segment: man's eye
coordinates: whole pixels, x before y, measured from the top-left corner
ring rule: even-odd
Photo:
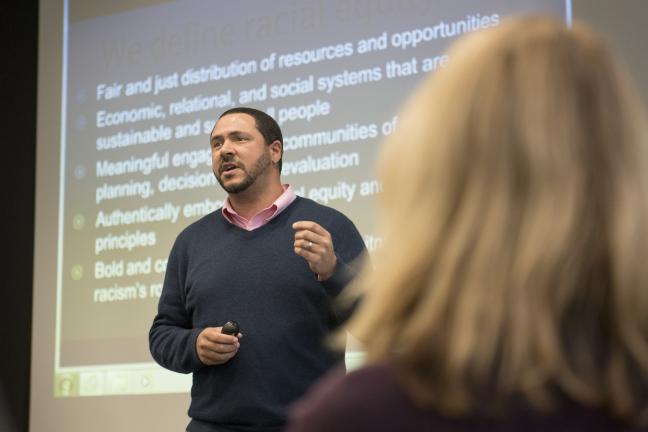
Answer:
[[[212,148],[220,148],[222,146],[222,142],[217,141],[213,141],[212,144]]]

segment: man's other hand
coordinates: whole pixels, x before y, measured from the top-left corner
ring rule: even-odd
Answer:
[[[317,223],[310,221],[297,221],[292,226],[295,231],[294,242],[294,250],[296,254],[304,258],[307,262],[311,270],[318,275],[319,280],[323,281],[331,277],[334,272],[337,262],[337,258],[335,254],[332,238],[329,232]]]

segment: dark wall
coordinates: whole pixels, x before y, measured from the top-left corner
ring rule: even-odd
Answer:
[[[19,2],[7,2],[0,13],[0,36],[2,63],[0,69],[0,130],[1,162],[0,177],[3,186],[2,209],[0,217],[1,245],[4,258],[2,265],[1,287],[0,338],[0,431],[28,431],[29,386],[31,331],[33,240],[36,129],[37,38],[38,30],[38,0],[24,0]]]

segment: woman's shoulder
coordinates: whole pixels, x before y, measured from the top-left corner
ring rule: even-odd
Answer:
[[[306,395],[291,407],[287,432],[320,432],[328,431],[345,432],[369,431],[376,432],[399,431],[489,431],[571,431],[629,431],[642,430],[618,423],[602,409],[584,407],[574,402],[565,401],[551,413],[543,413],[517,406],[511,408],[507,415],[499,417],[475,413],[457,417],[446,417],[433,408],[422,408],[415,404],[408,394],[399,384],[393,369],[386,365],[364,366],[345,375],[344,369],[337,369],[326,375],[313,386]]]
[[[326,375],[314,385],[308,396],[318,399],[327,400],[333,405],[338,400],[349,402],[359,396],[368,397],[376,401],[382,398],[382,392],[387,391],[391,394],[396,393],[404,394],[398,390],[398,386],[391,368],[383,364],[378,364],[361,367],[350,372],[346,373],[343,368],[338,368],[333,370]]]
[[[303,398],[292,406],[290,413],[290,427],[286,430],[291,432],[306,431],[314,432],[335,430],[339,431],[376,430],[402,430],[402,422],[403,414],[413,414],[416,409],[404,391],[399,388],[392,370],[387,365],[370,365],[355,370],[347,374],[340,368],[329,373],[319,380]],[[401,419],[396,424],[394,419]]]

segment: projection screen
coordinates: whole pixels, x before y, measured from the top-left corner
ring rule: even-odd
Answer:
[[[445,52],[449,44],[463,34],[498,25],[506,16],[540,12],[571,20],[571,2],[563,0],[362,0],[248,1],[232,2],[201,0],[169,1],[41,1],[39,80],[36,238],[35,253],[31,431],[147,431],[184,430],[191,377],[166,371],[153,362],[148,351],[148,331],[156,309],[170,247],[177,234],[192,221],[220,207],[225,196],[212,175],[208,135],[219,113],[238,104],[262,109],[277,118],[285,136],[282,181],[293,186],[297,194],[341,210],[356,224],[371,252],[382,242],[374,231],[374,199],[382,188],[372,168],[382,140],[397,128],[399,106],[422,78],[452,61]],[[347,350],[347,362],[352,368],[361,362],[362,352],[353,345]]]

